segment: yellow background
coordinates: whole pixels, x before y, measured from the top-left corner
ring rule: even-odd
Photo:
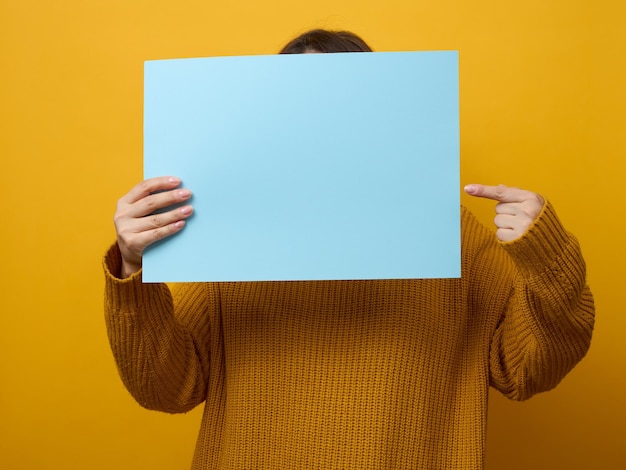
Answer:
[[[509,402],[494,393],[490,406],[487,455],[488,469],[626,469],[626,361],[624,299],[625,238],[624,193],[626,134],[626,2],[622,0],[437,0],[319,0],[310,4],[283,0],[250,1],[166,0],[0,0],[0,152],[2,164],[0,367],[0,468],[14,469],[185,469],[189,466],[200,417],[199,410],[179,417],[141,410],[123,388],[110,355],[103,324],[101,256],[114,237],[112,218],[116,200],[142,177],[142,61],[160,58],[272,53],[293,36],[312,27],[346,28],[361,34],[377,51],[459,49],[461,73],[462,182],[516,185],[541,192],[554,202],[565,225],[579,236],[588,264],[589,279],[597,300],[597,328],[589,356],[553,391],[521,404]],[[492,224],[492,203],[462,198],[485,223]]]

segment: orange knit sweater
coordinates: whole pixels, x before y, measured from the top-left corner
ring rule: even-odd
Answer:
[[[594,302],[585,282],[585,265],[576,240],[564,230],[549,203],[525,236],[511,243],[501,243],[466,210],[462,209],[462,279],[173,284],[142,284],[140,272],[125,281],[115,278],[120,268],[120,253],[114,245],[105,256],[105,310],[110,342],[122,378],[129,391],[142,406],[171,413],[185,412],[206,401],[192,469],[478,469],[483,468],[488,388],[490,384],[512,399],[521,400],[554,387],[587,352],[594,322]]]

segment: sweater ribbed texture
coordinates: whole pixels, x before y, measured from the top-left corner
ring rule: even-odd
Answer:
[[[120,253],[114,244],[105,257],[105,314],[111,346],[124,384],[142,406],[171,413],[187,411],[206,401],[192,469],[483,469],[488,389],[491,385],[512,399],[521,400],[554,387],[587,352],[593,327],[594,303],[585,281],[585,265],[576,240],[564,230],[551,206],[547,203],[540,217],[521,239],[502,244],[463,207],[462,212],[462,278],[454,279],[211,283],[177,284],[142,284],[141,273],[119,281]]]

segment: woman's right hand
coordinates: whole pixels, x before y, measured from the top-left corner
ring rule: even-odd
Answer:
[[[166,176],[147,179],[138,184],[118,201],[114,219],[117,235],[117,241],[122,257],[121,278],[127,278],[141,269],[142,255],[145,248],[152,243],[178,232],[185,226],[185,220],[194,212],[191,205],[183,205],[164,212],[154,213],[158,210],[190,199],[191,193],[188,189],[178,188],[181,182],[179,178]]]

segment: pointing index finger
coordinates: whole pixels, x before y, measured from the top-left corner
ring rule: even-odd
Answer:
[[[521,202],[523,198],[521,193],[522,191],[516,188],[511,188],[501,184],[493,186],[478,184],[470,184],[465,187],[465,191],[472,196],[490,199],[501,202]]]

